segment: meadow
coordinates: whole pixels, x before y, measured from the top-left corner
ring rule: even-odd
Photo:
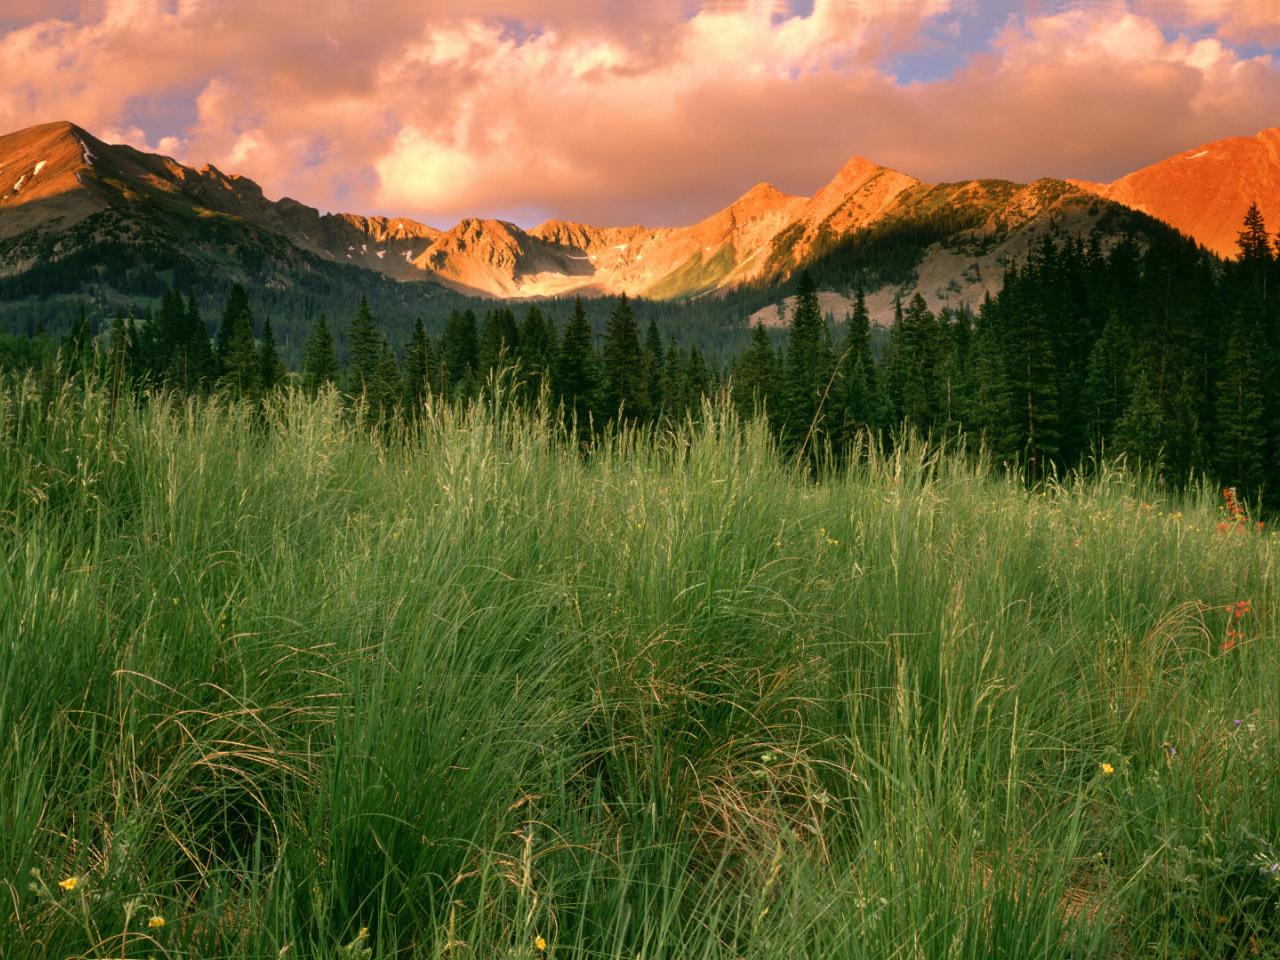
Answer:
[[[611,959],[1280,957],[1280,657],[1276,647],[1277,545],[1270,531],[1223,513],[1221,491],[1204,483],[1178,495],[1113,463],[1031,489],[971,456],[912,440],[812,473],[781,457],[763,424],[739,422],[722,402],[676,430],[613,433],[585,456],[545,414],[492,406],[428,407],[417,422],[381,436],[347,415],[337,394],[281,393],[259,408],[225,401],[112,401],[93,385],[42,389],[29,379],[0,390],[0,957],[607,958]]]

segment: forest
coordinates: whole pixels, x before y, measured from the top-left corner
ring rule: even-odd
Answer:
[[[415,416],[427,396],[464,405],[485,392],[500,371],[516,383],[509,397],[528,404],[545,394],[585,440],[616,423],[662,424],[698,416],[704,399],[728,389],[741,416],[763,413],[783,447],[804,457],[847,456],[866,436],[888,444],[904,426],[940,441],[957,436],[1033,481],[1080,468],[1107,456],[1123,456],[1178,486],[1205,475],[1257,496],[1280,481],[1280,384],[1267,374],[1280,356],[1280,259],[1256,205],[1241,224],[1238,258],[1224,264],[1189,241],[1159,235],[1115,242],[1046,236],[1023,262],[1008,265],[1002,290],[972,311],[944,309],[934,314],[919,295],[898,304],[887,332],[872,326],[858,285],[853,312],[839,319],[821,315],[811,275],[801,272],[785,332],[753,328],[744,348],[728,356],[707,358],[697,344],[661,332],[654,303],[627,300],[557,302],[455,308],[442,320],[415,323],[403,348],[396,350],[365,299],[347,319],[317,317],[291,371],[268,319],[256,320],[244,288],[233,286],[212,331],[192,298],[172,289],[139,317],[119,311],[106,329],[95,329],[82,308],[65,338],[0,338],[0,355],[7,366],[72,377],[92,369],[119,388],[142,392],[155,388],[258,398],[293,382],[310,394],[332,384],[372,422]]]

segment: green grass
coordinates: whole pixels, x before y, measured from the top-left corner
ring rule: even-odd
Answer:
[[[1280,953],[1277,743],[1276,545],[1270,535],[1222,534],[1213,490],[1176,499],[1117,470],[1035,491],[914,444],[811,482],[780,459],[760,425],[740,425],[722,410],[653,443],[625,434],[585,459],[537,416],[431,410],[417,433],[382,442],[348,425],[336,397],[279,399],[265,417],[228,405],[119,405],[69,388],[44,398],[29,383],[0,390],[0,957],[526,957],[598,958],[1275,957]],[[1251,600],[1235,649],[1221,651],[1232,602]]]

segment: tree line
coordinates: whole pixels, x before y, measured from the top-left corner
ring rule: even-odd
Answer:
[[[414,416],[428,395],[463,404],[482,395],[495,372],[511,371],[516,397],[530,402],[544,391],[583,436],[617,422],[646,424],[698,415],[704,397],[727,388],[740,414],[766,416],[782,447],[799,455],[842,454],[862,436],[888,444],[904,425],[938,438],[962,434],[980,438],[996,460],[1015,465],[1032,480],[1080,465],[1098,453],[1121,454],[1161,470],[1172,483],[1205,474],[1255,492],[1280,483],[1280,382],[1268,374],[1280,353],[1280,252],[1255,204],[1239,232],[1239,257],[1225,264],[1187,240],[1119,240],[1106,249],[1100,239],[1044,237],[1022,263],[1008,265],[1002,289],[977,308],[932,312],[920,294],[897,304],[885,349],[873,350],[872,325],[861,285],[839,338],[820,310],[814,280],[802,271],[783,344],[757,324],[746,348],[720,369],[709,366],[699,349],[662,336],[652,319],[642,335],[631,300],[618,298],[598,339],[579,298],[561,329],[534,303],[519,318],[510,306],[453,310],[437,338],[417,319],[406,347],[397,354],[364,299],[344,329],[348,362],[340,364],[333,330],[322,314],[313,325],[297,375],[287,371],[268,320],[257,323],[243,287],[232,287],[212,341],[194,301],[172,290],[143,318],[115,317],[105,350],[99,350],[82,312],[63,346],[72,373],[96,362],[114,381],[257,398],[294,379],[312,395],[329,384],[362,404],[370,422]]]

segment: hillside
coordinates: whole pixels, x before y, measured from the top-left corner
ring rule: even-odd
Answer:
[[[326,308],[325,298],[347,305],[367,291],[398,324],[464,297],[517,299],[621,294],[662,301],[728,297],[720,313],[737,324],[748,316],[774,323],[782,317],[776,305],[801,267],[812,270],[835,310],[859,280],[867,287],[873,320],[887,323],[895,299],[921,292],[932,309],[973,305],[1000,288],[1006,266],[1021,259],[1045,234],[1093,237],[1105,248],[1121,237],[1168,232],[1153,217],[1184,231],[1224,255],[1231,254],[1236,226],[1252,197],[1280,219],[1280,130],[1206,145],[1106,185],[1045,179],[1027,185],[989,179],[932,185],[864,158],[853,158],[811,197],[789,195],[764,182],[698,223],[682,227],[602,226],[554,220],[529,229],[501,220],[467,218],[445,231],[408,219],[321,212],[288,197],[271,201],[254,181],[207,166],[195,170],[169,158],[105,143],[72,123],[46,124],[0,137],[0,303],[88,295],[108,311],[112,303],[158,297],[169,284],[194,290],[203,302],[216,303],[231,282],[241,282],[289,328]]]
[[[1251,203],[1257,202],[1269,224],[1280,225],[1280,128],[1271,128],[1251,137],[1235,137],[1197,146],[1132,173],[1109,184],[1077,183],[1084,189],[1150,215],[1191,236],[1221,257],[1233,257],[1237,252],[1236,241],[1242,220]]]

